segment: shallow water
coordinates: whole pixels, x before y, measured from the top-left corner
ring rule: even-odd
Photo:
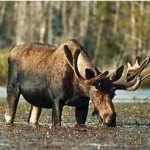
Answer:
[[[5,125],[3,115],[0,115],[0,149],[5,149],[9,150],[14,149],[14,150],[19,149],[24,150],[29,149],[33,149],[38,150],[42,149],[46,150],[50,149],[57,150],[77,150],[84,149],[88,150],[111,149],[117,150],[126,149],[139,149],[150,150],[150,103],[115,103],[115,107],[117,114],[117,127],[113,128],[102,127],[98,117],[92,117],[91,113],[93,110],[93,105],[90,105],[87,119],[86,126],[78,127],[75,126],[76,123],[74,115],[74,107],[65,107],[63,111],[62,122],[62,128],[49,128],[51,125],[51,110],[43,109],[39,122],[41,124],[35,128],[27,125],[26,121],[29,114],[29,104],[22,100],[18,107],[14,125]],[[0,101],[0,114],[3,114],[5,101]]]
[[[6,88],[4,87],[0,87],[0,98],[6,98]]]
[[[130,92],[128,91],[120,90],[116,91],[116,95],[113,100],[115,101],[113,102],[123,102],[121,103],[134,102],[132,103],[136,102],[134,103],[139,102],[149,102],[150,104],[150,89],[138,89],[140,90]]]

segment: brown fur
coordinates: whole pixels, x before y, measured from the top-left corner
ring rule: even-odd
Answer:
[[[34,111],[35,114],[40,114],[40,108],[52,108],[52,121],[53,125],[60,125],[62,109],[64,105],[68,105],[76,107],[75,114],[76,119],[78,124],[85,124],[88,108],[89,98],[91,98],[93,103],[98,110],[103,120],[106,124],[111,126],[115,124],[116,118],[116,114],[111,99],[110,95],[98,89],[97,89],[95,85],[88,85],[80,81],[75,75],[74,71],[68,62],[68,61],[64,52],[64,45],[67,45],[68,49],[70,49],[72,56],[75,54],[76,49],[80,49],[80,54],[77,61],[78,69],[82,77],[85,78],[87,77],[85,70],[88,69],[92,71],[96,77],[99,73],[86,54],[82,46],[75,40],[68,40],[63,44],[58,47],[47,45],[35,43],[26,44],[13,48],[10,54],[9,59],[8,79],[7,92],[7,107],[5,117],[7,123],[11,123],[13,122],[20,94],[22,94],[26,100],[37,108],[33,110],[39,111],[39,113]],[[38,120],[37,120],[32,121],[37,124]],[[34,117],[39,119],[39,116]]]

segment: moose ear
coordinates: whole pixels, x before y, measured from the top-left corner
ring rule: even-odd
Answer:
[[[73,59],[72,54],[70,50],[67,45],[64,45],[64,52],[66,56],[67,60],[71,67],[73,66]]]
[[[115,72],[111,74],[109,78],[112,82],[116,82],[117,81],[121,78],[124,68],[124,66],[120,66]]]
[[[90,69],[85,69],[85,75],[86,79],[90,79],[94,77],[95,77],[95,75],[94,71],[93,71]]]

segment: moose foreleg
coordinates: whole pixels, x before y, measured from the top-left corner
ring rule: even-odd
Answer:
[[[78,125],[81,125],[85,124],[88,112],[88,106],[84,106],[86,107],[76,108],[75,111],[75,117]]]
[[[89,98],[87,97],[77,97],[71,100],[66,102],[66,104],[70,106],[74,106],[75,108],[75,117],[78,125],[80,125],[85,124],[88,112],[89,102]]]

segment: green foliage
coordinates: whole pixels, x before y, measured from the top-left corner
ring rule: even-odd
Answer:
[[[103,67],[104,65],[111,68],[113,63],[116,67],[118,63],[124,63],[126,56],[132,57],[130,58],[133,59],[138,55],[144,58],[149,55],[149,43],[149,37],[149,33],[148,35],[149,30],[148,25],[149,27],[149,18],[148,20],[149,11],[147,11],[150,5],[146,2],[98,2],[97,5],[97,23],[98,27],[96,27],[102,29],[101,36],[101,40],[99,46],[99,52],[98,56],[97,65]],[[122,60],[119,59],[121,58]]]
[[[6,84],[7,76],[7,69],[8,65],[7,61],[8,55],[8,50],[4,51],[1,51],[0,49],[0,85],[5,85]]]
[[[56,3],[50,1],[46,2],[9,2],[0,2],[0,47],[11,47],[18,44],[30,42],[34,41],[47,43],[55,45],[59,45],[67,39],[74,38],[78,40],[83,46],[93,60],[94,64],[102,70],[111,69],[112,72],[119,66],[123,64],[127,58],[131,59],[135,59],[137,55],[143,58],[150,56],[150,18],[149,20],[150,12],[150,3],[145,1],[108,1],[74,2],[54,2]],[[6,59],[8,53],[0,52],[0,81],[5,81],[6,80],[7,64]]]
[[[14,2],[10,1],[5,2],[6,4],[6,11],[9,13],[13,13],[14,9]]]

